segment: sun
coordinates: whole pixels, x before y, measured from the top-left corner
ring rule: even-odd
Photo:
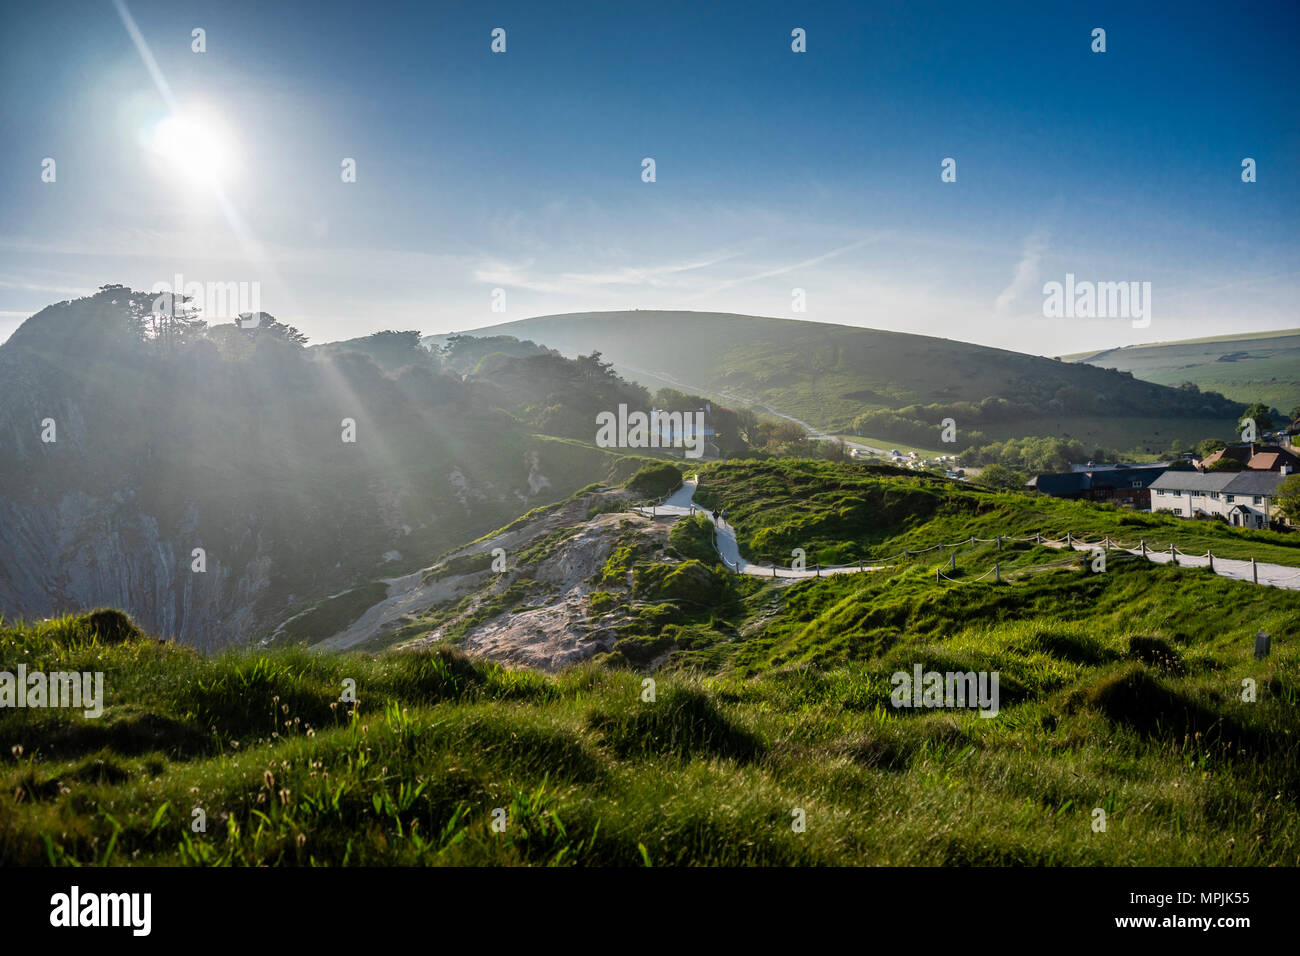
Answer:
[[[234,171],[237,148],[231,132],[217,116],[211,113],[196,111],[178,111],[163,118],[155,126],[151,141],[151,149],[166,170],[190,185],[220,187]]]

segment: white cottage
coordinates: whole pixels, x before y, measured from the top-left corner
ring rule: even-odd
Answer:
[[[1221,516],[1233,525],[1250,528],[1267,528],[1273,513],[1273,500],[1278,486],[1288,475],[1284,472],[1254,471],[1201,473],[1193,471],[1167,470],[1150,485],[1152,512],[1167,511],[1182,517]]]

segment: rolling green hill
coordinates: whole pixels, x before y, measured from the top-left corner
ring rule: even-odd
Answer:
[[[0,670],[104,672],[103,715],[50,707],[0,709],[0,785],[13,801],[0,820],[0,865],[761,865],[1295,865],[1300,862],[1300,657],[1296,592],[1118,558],[1102,574],[1028,544],[1000,557],[1018,570],[996,583],[959,569],[957,583],[937,582],[929,565],[788,583],[733,576],[708,563],[709,523],[695,516],[614,530],[624,543],[600,566],[592,613],[619,623],[616,652],[548,675],[464,655],[454,638],[383,654],[319,654],[296,646],[208,655],[148,637],[117,611],[0,625]],[[813,549],[835,538],[964,537],[1039,506],[1036,499],[828,463],[780,460],[707,469],[700,488],[727,497],[749,544],[765,524]],[[898,708],[892,694],[895,675],[923,671],[999,673],[998,713],[984,718],[972,707]],[[543,544],[520,551],[519,573],[541,579],[564,545],[541,521],[556,511],[532,518]],[[1119,510],[1051,508],[1048,519],[1123,521]],[[1273,655],[1255,661],[1252,636],[1262,627],[1274,635]],[[1267,539],[1229,533],[1214,544],[1268,545]],[[1206,533],[1186,521],[1143,533]],[[512,588],[517,608],[526,613],[527,589]],[[1106,831],[1093,830],[1098,807],[1106,812]],[[758,505],[774,499],[769,523]],[[630,652],[639,639],[653,654]]]
[[[1186,382],[1193,382],[1203,391],[1216,391],[1239,402],[1252,403],[1262,401],[1286,413],[1300,405],[1300,328],[1269,332],[1219,336],[1162,343],[1154,343],[1064,356],[1069,361],[1127,372],[1142,380],[1173,386]]]
[[[1190,442],[1231,430],[1241,407],[1221,396],[1168,388],[1091,366],[926,336],[820,323],[729,314],[642,310],[535,317],[478,330],[473,335],[514,335],[572,355],[597,350],[625,375],[655,387],[664,384],[718,397],[728,403],[766,406],[829,432],[849,432],[919,442],[915,428],[932,429],[937,443],[942,418],[951,416],[958,424],[958,443],[977,430],[987,440],[1034,435],[1068,437],[1090,445],[1131,448],[1157,437],[1153,447],[1166,450],[1174,440]]]

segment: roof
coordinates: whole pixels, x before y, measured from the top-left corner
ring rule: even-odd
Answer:
[[[1201,492],[1222,492],[1231,481],[1243,473],[1237,472],[1221,472],[1201,473],[1193,471],[1167,470],[1153,481],[1150,487],[1154,490],[1192,491]]]
[[[1234,479],[1224,491],[1234,494],[1266,495],[1273,496],[1276,492],[1277,488],[1286,477],[1277,472],[1257,471],[1235,472]]]
[[[1089,471],[1038,475],[1027,484],[1046,494],[1061,497],[1096,489],[1130,489],[1134,482],[1140,482],[1140,487],[1145,488],[1166,470],[1163,465],[1130,466]]]
[[[1143,489],[1167,470],[1164,465],[1142,467],[1129,467],[1088,473],[1091,488],[1131,488],[1134,482],[1140,482]]]
[[[1230,494],[1257,495],[1274,495],[1279,484],[1286,478],[1278,472],[1256,471],[1200,473],[1195,472],[1170,470],[1163,473],[1149,486],[1154,490],[1169,490],[1183,492],[1218,492]]]
[[[1048,474],[1036,476],[1033,480],[1034,487],[1040,492],[1055,496],[1064,496],[1081,492],[1090,488],[1090,477],[1088,473],[1070,473],[1066,474]]]
[[[1300,461],[1295,455],[1288,451],[1280,449],[1275,451],[1263,451],[1256,454],[1249,460],[1248,467],[1253,470],[1273,470],[1284,464],[1295,467]]]

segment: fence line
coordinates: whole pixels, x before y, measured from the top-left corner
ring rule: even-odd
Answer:
[[[897,559],[922,555],[938,549],[969,547],[973,549],[975,543],[996,543],[1000,546],[1002,542],[1024,543],[1033,542],[1041,546],[1066,547],[1082,552],[1090,546],[1101,547],[1103,551],[1116,550],[1153,560],[1152,555],[1169,554],[1175,567],[1179,556],[1208,561],[1208,568],[1215,573],[1233,580],[1246,580],[1215,571],[1215,558],[1211,550],[1202,555],[1180,550],[1171,542],[1168,552],[1147,548],[1144,538],[1136,545],[1126,545],[1107,536],[1093,541],[1067,532],[1063,538],[1053,538],[1040,534],[1024,537],[1000,536],[993,538],[972,538],[952,544],[941,543],[922,549],[909,549],[888,558],[870,559],[871,571],[898,568]],[[936,568],[936,579],[958,584],[973,584],[991,575],[1000,583],[1002,573],[1009,575],[1024,575],[1075,564],[1080,558],[1071,557],[1060,561],[1037,565],[1002,568],[998,563],[974,579],[955,578],[943,573],[942,568]],[[814,576],[854,570],[867,571],[868,559],[862,558],[857,562],[835,565],[814,564]],[[713,543],[724,566],[741,574],[741,563],[728,561],[718,544],[718,527],[713,526]],[[1253,574],[1250,583],[1259,584],[1255,557],[1245,558],[1219,558],[1220,561],[1250,562]],[[1272,586],[1281,586],[1279,582],[1300,578],[1300,568],[1293,573],[1277,579]],[[788,570],[772,564],[773,577],[780,577],[778,570]],[[700,508],[701,513],[708,515],[707,510]],[[952,557],[955,566],[956,553]],[[762,566],[749,561],[755,567]]]

